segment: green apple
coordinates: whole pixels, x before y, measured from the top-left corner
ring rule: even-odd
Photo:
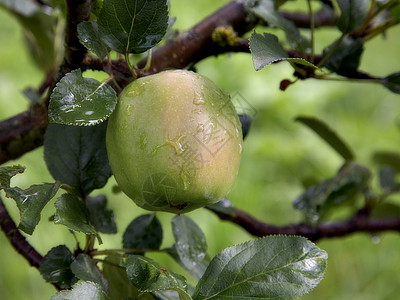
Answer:
[[[207,78],[194,72],[181,70],[170,70],[135,80],[121,92],[116,108],[109,119],[107,131],[107,150],[112,171],[121,190],[139,206],[150,211],[164,211],[182,213],[217,202],[229,192],[237,175],[242,151],[242,134],[240,121],[228,94]]]

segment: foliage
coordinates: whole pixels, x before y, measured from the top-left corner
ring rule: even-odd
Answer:
[[[44,160],[55,182],[32,185],[25,189],[11,185],[11,178],[25,171],[22,166],[0,167],[0,187],[7,197],[14,199],[20,212],[19,229],[30,235],[34,232],[46,204],[56,197],[53,221],[87,237],[83,250],[78,244],[72,251],[62,244],[49,250],[39,269],[44,279],[62,290],[51,299],[229,299],[245,299],[250,297],[282,299],[293,299],[309,293],[322,280],[327,264],[327,253],[304,237],[285,235],[271,235],[226,248],[210,260],[207,254],[206,236],[193,220],[183,215],[174,216],[171,220],[173,241],[168,248],[161,248],[164,230],[156,214],[145,214],[133,219],[123,232],[121,249],[95,250],[94,243],[102,244],[101,234],[117,234],[113,211],[107,208],[108,199],[104,195],[93,196],[93,191],[103,188],[112,174],[105,147],[107,120],[115,108],[123,80],[119,81],[112,58],[117,57],[129,70],[131,78],[148,75],[152,60],[152,51],[170,32],[167,0],[104,0],[100,10],[93,6],[91,16],[78,24],[76,30],[80,42],[85,47],[83,56],[100,64],[109,77],[102,82],[92,78],[84,77],[82,72],[95,66],[81,60],[76,69],[61,60],[58,44],[60,37],[58,26],[68,22],[67,8],[54,1],[42,3],[22,0],[13,2],[1,0],[0,5],[14,14],[25,28],[34,59],[47,72],[52,72],[59,66],[61,76],[51,86],[48,108],[49,123],[44,138]],[[400,22],[399,13],[400,2],[389,0],[385,2],[337,0],[334,6],[329,0],[321,4],[320,11],[337,17],[335,24],[339,37],[324,47],[320,54],[315,52],[314,30],[316,25],[311,17],[309,26],[310,38],[306,38],[293,21],[280,15],[280,10],[286,1],[260,0],[244,0],[236,2],[244,6],[247,19],[259,24],[277,28],[287,37],[285,43],[269,32],[258,33],[254,31],[249,38],[243,40],[251,54],[256,71],[285,60],[293,69],[295,80],[283,79],[280,88],[284,90],[297,81],[306,79],[366,81],[381,85],[393,93],[400,94],[399,72],[379,77],[364,73],[359,69],[367,42]],[[374,159],[382,166],[378,172],[380,187],[375,190],[370,182],[374,171],[356,162],[356,151],[350,148],[344,139],[323,121],[313,117],[299,116],[296,120],[316,133],[343,158],[343,164],[335,176],[308,186],[294,202],[294,208],[302,212],[305,223],[314,228],[326,220],[335,209],[348,205],[355,217],[387,218],[398,217],[400,207],[385,200],[400,191],[397,175],[400,170],[399,153],[377,152]],[[179,264],[192,278],[188,279],[147,256],[149,252],[165,253]],[[239,216],[227,198],[207,208],[226,218],[234,220]],[[248,116],[240,115],[244,135],[248,134],[250,123]],[[147,53],[147,64],[140,67],[136,61],[141,53]],[[44,14],[45,8],[49,8],[56,25],[48,26],[49,14]],[[308,14],[315,17],[314,1],[308,1]],[[50,31],[45,39],[38,33]],[[31,27],[33,17],[40,22]],[[46,100],[34,100],[42,105]]]

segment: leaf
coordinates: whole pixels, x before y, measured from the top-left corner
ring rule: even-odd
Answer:
[[[383,86],[390,90],[392,92],[398,94],[400,94],[400,72],[396,72],[398,73],[394,73],[385,77],[382,82]]]
[[[193,269],[196,265],[204,259],[206,255],[207,249],[206,239],[203,232],[201,230],[191,219],[183,215],[176,215],[171,221],[172,227],[172,231],[174,236],[175,242],[175,247],[177,251],[178,255],[184,266],[185,266],[189,269]]]
[[[395,203],[383,202],[373,207],[370,213],[369,217],[372,219],[383,219],[400,218],[400,208],[399,204]]]
[[[203,276],[206,269],[209,263],[209,262],[206,258],[193,264],[188,265],[183,262],[178,254],[176,249],[176,245],[173,245],[167,253],[181,266],[197,281]]]
[[[302,116],[303,117],[297,117],[295,120],[302,123],[311,129],[316,133],[340,155],[346,160],[354,160],[355,158],[353,152],[347,144],[326,124],[321,120],[315,118]]]
[[[77,29],[78,33],[78,37],[80,41],[86,48],[94,53],[102,60],[107,56],[110,50],[106,44],[104,44],[99,33],[98,29],[98,25],[97,21],[87,21],[79,23]]]
[[[298,46],[302,41],[302,37],[298,29],[293,22],[281,16],[275,7],[275,0],[260,0],[253,6],[248,7],[248,10],[259,18],[263,20],[264,22],[268,23],[269,27],[276,27],[281,29],[285,32],[287,36],[289,41],[294,43],[295,46]]]
[[[25,171],[25,168],[20,165],[16,165],[12,166],[0,167],[0,190],[11,187],[10,186],[10,181],[12,177]]]
[[[53,283],[57,283],[61,288],[66,289],[71,287],[78,280],[72,272],[70,268],[71,264],[74,259],[74,257],[68,248],[64,245],[60,245],[53,248],[46,254],[45,259],[40,265],[39,270],[43,278],[48,282]]]
[[[169,271],[163,267],[163,266],[151,259],[143,256],[131,255],[126,259],[126,271],[129,279],[136,288],[143,292],[154,292],[162,290],[174,290],[178,292],[181,299],[191,299],[186,291],[187,287],[186,279],[181,275]]]
[[[75,193],[80,196],[84,197],[89,194],[92,190],[103,187],[112,173],[108,160],[105,138],[106,134],[107,124],[103,123],[92,127],[80,127],[55,124],[49,124],[45,134],[44,147],[44,157],[48,168],[52,176],[57,180],[74,188]]]
[[[94,197],[86,197],[86,205],[89,211],[90,219],[91,222],[97,231],[108,234],[113,234],[117,233],[117,227],[114,219],[114,215],[112,210],[107,210],[106,205],[107,207],[107,199],[105,195],[101,195]]]
[[[358,28],[364,21],[368,14],[369,6],[369,0],[336,0],[341,10],[341,14],[339,19],[337,25],[340,31],[344,33],[349,33],[354,30]]]
[[[345,37],[344,39],[336,41],[332,44],[323,50],[323,56],[325,56],[334,48],[334,52],[326,61],[324,66],[330,70],[340,75],[345,75],[351,78],[351,73],[355,72],[358,68],[361,60],[361,56],[364,50],[364,46],[362,40],[358,39],[354,39],[350,37]]]
[[[168,9],[166,0],[105,0],[102,9],[99,14],[98,18],[99,32],[103,41],[108,47],[117,52],[125,54],[128,53],[141,53],[150,49],[160,42],[166,32],[168,25]]]
[[[249,298],[256,299],[293,299],[301,296],[309,292],[322,280],[327,264],[327,253],[317,247],[313,243],[302,237],[290,236],[270,236],[251,241],[225,249],[214,257],[201,280],[197,285],[192,299],[245,299]]]
[[[380,185],[386,194],[394,193],[400,191],[400,184],[397,180],[396,177],[397,174],[396,169],[390,166],[382,166],[378,171],[378,177]]]
[[[86,234],[91,234],[96,235],[99,240],[100,245],[101,244],[101,240],[92,224],[90,224],[89,214],[87,209],[83,202],[76,197],[71,194],[62,194],[55,203],[56,211],[54,218],[55,223],[64,225],[70,229],[74,231],[82,232]]]
[[[28,188],[24,190],[17,187],[9,188],[5,188],[6,196],[14,199],[17,205],[20,212],[20,222],[18,228],[28,234],[32,234],[37,224],[40,222],[41,212],[45,206],[55,195],[59,189],[61,183],[55,182],[57,183],[46,183],[39,185],[33,185]]]
[[[115,91],[108,85],[91,78],[84,78],[80,69],[78,69],[68,73],[59,81],[51,94],[49,108],[49,122],[67,125],[86,126],[95,125],[102,122],[109,117],[115,108],[117,101],[117,97]]]
[[[71,270],[75,275],[78,278],[83,281],[90,281],[99,284],[104,291],[107,291],[108,287],[107,281],[105,279],[103,275],[98,268],[91,257],[85,254],[79,254],[76,258],[76,260],[72,262],[71,266]]]
[[[304,59],[298,58],[290,58],[287,53],[279,43],[278,39],[275,35],[267,33],[263,33],[263,35],[253,32],[250,38],[249,43],[254,65],[257,72],[258,71],[272,63],[283,60],[304,65],[308,67],[317,68],[316,66],[309,62]]]
[[[101,286],[93,282],[87,281],[83,281],[85,282],[80,282],[75,284],[72,288],[72,290],[64,290],[59,292],[50,299],[53,300],[89,300],[87,299],[94,300],[102,300],[111,299],[107,295],[102,289]]]
[[[335,177],[326,180],[317,185],[311,186],[301,195],[295,200],[294,205],[295,208],[301,210],[305,213],[306,220],[308,223],[315,224],[327,214],[332,207],[341,205],[344,203],[354,204],[357,196],[361,194],[369,195],[369,186],[371,178],[371,174],[370,170],[353,162],[348,162],[344,164]]]
[[[106,257],[103,264],[103,274],[107,280],[109,288],[108,289],[111,299],[124,299],[128,297],[132,297],[133,299],[137,298],[140,292],[132,285],[127,276],[126,269],[121,263],[121,258],[111,255]]]
[[[161,224],[154,213],[150,214],[142,215],[134,219],[127,227],[123,235],[123,247],[126,248],[139,249],[137,250],[143,249],[142,253],[149,249],[159,249],[161,245],[163,237],[163,233]]]
[[[400,154],[396,152],[386,151],[378,151],[374,153],[373,158],[374,162],[379,164],[382,165],[387,165],[395,169],[397,173],[400,173]]]
[[[0,0],[0,7],[2,6],[6,8],[10,11],[27,17],[31,16],[37,12],[38,12],[39,8],[39,6],[37,2],[29,0]]]

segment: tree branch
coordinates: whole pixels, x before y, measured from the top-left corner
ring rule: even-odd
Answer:
[[[13,221],[11,217],[8,213],[4,204],[0,196],[0,228],[5,234],[10,243],[15,250],[25,258],[32,267],[39,269],[41,263],[46,259],[38,253],[26,240],[24,236],[22,235]],[[57,284],[53,284],[57,290],[62,290]]]
[[[365,214],[357,214],[350,219],[333,223],[328,223],[320,224],[314,227],[306,224],[294,224],[283,226],[276,226],[265,223],[258,220],[246,213],[236,208],[232,214],[225,213],[208,208],[217,215],[220,219],[229,221],[238,225],[254,236],[262,237],[262,236],[278,234],[287,235],[301,235],[313,241],[317,241],[324,238],[340,237],[357,232],[362,232],[375,233],[385,231],[400,231],[400,218],[382,219],[369,219]]]

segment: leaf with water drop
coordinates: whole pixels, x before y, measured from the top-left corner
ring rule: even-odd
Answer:
[[[117,101],[117,97],[115,91],[108,85],[104,81],[103,83],[91,78],[84,78],[80,69],[69,72],[58,82],[51,95],[49,106],[49,121],[53,123],[57,123],[66,125],[89,126],[97,124],[108,118],[115,108]]]
[[[90,299],[91,300],[106,300],[110,299],[106,292],[103,290],[99,284],[89,281],[84,281],[76,283],[71,290],[64,290],[59,292],[50,299],[53,300],[86,300]]]
[[[269,236],[227,248],[214,257],[203,276],[196,286],[193,297],[194,300],[207,299],[291,299],[297,298],[307,293],[312,289],[322,280],[327,264],[327,253],[317,247],[313,243],[302,237],[292,236]]]
[[[202,262],[205,257],[207,249],[206,239],[204,234],[197,224],[187,217],[183,215],[176,215],[171,221],[173,234],[175,239],[175,247],[177,251],[179,257],[183,265],[189,269],[193,269],[197,264]]]
[[[20,222],[18,228],[28,234],[32,234],[37,224],[40,222],[41,212],[46,204],[54,197],[60,187],[60,183],[56,182],[57,183],[46,183],[38,185],[33,185],[26,189],[22,189],[18,187],[10,187],[5,189],[6,196],[14,199],[17,205],[20,212]]]
[[[101,39],[101,35],[99,33],[98,28],[98,24],[96,20],[88,22],[90,21],[81,22],[77,27],[78,35],[80,42],[89,50],[96,54],[101,60],[105,58],[109,52],[109,49],[107,45],[103,43]]]
[[[113,50],[120,53],[141,53],[153,47],[160,42],[166,32],[168,25],[168,8],[166,0],[105,0],[102,9],[99,14],[98,18],[99,32],[104,43]]]

